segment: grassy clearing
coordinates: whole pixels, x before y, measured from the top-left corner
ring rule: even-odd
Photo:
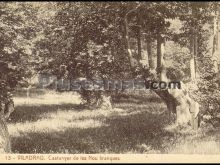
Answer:
[[[12,151],[15,153],[101,153],[183,153],[206,154],[220,154],[220,134],[219,130],[214,130],[206,127],[200,128],[197,133],[189,130],[176,131],[176,128],[172,128],[172,122],[167,114],[165,105],[154,95],[149,92],[140,96],[134,94],[128,97],[123,97],[119,100],[115,101],[113,110],[94,109],[83,107],[80,103],[80,97],[72,93],[65,93],[59,94],[52,92],[48,92],[45,94],[37,95],[28,99],[24,97],[16,96],[15,99],[16,110],[12,115],[8,125],[12,143]]]

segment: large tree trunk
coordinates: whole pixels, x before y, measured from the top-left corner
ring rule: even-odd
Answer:
[[[182,89],[173,89],[161,90],[155,91],[164,101],[166,103],[167,107],[170,112],[175,112],[176,114],[176,124],[180,125],[184,125],[189,123],[191,124],[193,128],[197,128],[199,124],[194,121],[197,120],[197,115],[199,110],[198,103],[191,99],[188,94],[187,89],[183,89],[183,83],[182,84]],[[165,47],[164,49],[165,42],[163,38],[159,35],[158,34],[157,43],[157,69],[160,81],[170,82],[166,75],[166,72],[164,60]]]
[[[182,126],[191,123],[192,126],[195,130],[198,126],[198,122],[196,122],[197,117],[199,110],[199,104],[189,97],[187,90],[188,89],[169,89],[163,90],[157,89],[159,90],[154,90],[156,94],[160,96],[162,100],[166,103],[168,109],[172,112],[176,113],[176,124]],[[161,79],[159,80],[167,82],[168,80],[166,76],[166,70],[164,65],[165,65],[163,60],[164,52],[164,47],[165,45],[164,40],[158,32],[157,41],[157,69],[158,77],[154,77],[155,80]],[[131,63],[131,67],[136,67],[132,61],[136,61],[135,60],[131,53],[129,45],[128,26],[127,17],[125,17],[125,41],[128,54]],[[137,64],[140,65],[139,61]]]
[[[9,153],[11,152],[10,139],[9,133],[8,130],[6,123],[5,118],[2,114],[0,117],[0,153],[2,154]]]
[[[199,104],[191,98],[189,96],[187,92],[187,89],[168,89],[166,90],[154,90],[154,91],[157,95],[161,97],[161,98],[165,103],[167,105],[167,109],[171,112],[176,114],[176,124],[182,126],[190,124],[194,130],[198,128],[198,118],[199,108]]]
[[[159,96],[160,96],[167,106],[167,108],[170,112],[175,113],[176,113],[176,108],[177,104],[174,97],[173,96],[169,94],[168,90],[154,90],[155,93]]]

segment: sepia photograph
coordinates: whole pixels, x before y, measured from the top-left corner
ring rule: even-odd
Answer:
[[[216,1],[197,2],[193,1],[104,1],[100,2],[88,1],[66,2],[58,1],[14,2],[0,1],[0,162],[9,163],[55,162],[72,163],[141,163],[158,162],[163,163],[180,162],[184,163],[193,162],[220,163],[220,3]]]

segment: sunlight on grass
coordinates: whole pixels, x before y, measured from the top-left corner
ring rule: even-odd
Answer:
[[[40,95],[37,97],[29,97],[31,98],[23,97],[16,97],[14,98],[15,106],[20,105],[53,105],[57,105],[67,103],[77,104],[81,103],[81,100],[80,95],[76,94],[77,93],[68,92],[58,93],[53,91],[49,91],[44,94],[45,95]]]
[[[136,154],[140,153],[153,154],[169,153],[178,154],[187,154],[191,153],[196,154],[216,154],[220,153],[220,136],[219,131],[209,129],[201,128],[197,131],[193,131],[190,129],[182,129],[180,130],[176,128],[166,109],[166,105],[159,101],[150,93],[139,96],[138,94],[130,95],[114,102],[113,109],[87,108],[81,105],[81,101],[79,95],[72,93],[62,93],[51,92],[29,98],[21,97],[15,97],[15,111],[12,115],[8,125],[9,130],[12,140],[12,149],[14,153],[119,153]]]
[[[220,142],[210,140],[207,138],[208,141],[200,141],[200,143],[197,139],[196,141],[192,139],[192,141],[188,142],[183,143],[185,144],[180,144],[178,145],[172,150],[168,153],[175,154],[220,154]]]
[[[208,130],[207,126],[204,128],[198,128],[200,129],[196,131],[189,128],[185,128],[177,131],[177,130],[174,126],[164,128],[176,134],[176,140],[173,146],[166,151],[167,153],[176,154],[220,154],[220,129],[216,128],[218,129],[210,128]]]
[[[100,121],[91,119],[79,120],[75,120],[72,122],[68,122],[67,120],[55,119],[48,120],[44,119],[46,120],[39,120],[36,122],[29,122],[23,123],[9,124],[8,128],[11,135],[15,137],[15,136],[19,136],[24,135],[31,132],[39,133],[43,133],[65,131],[66,129],[73,128],[80,128],[82,129],[99,127],[103,126],[103,123]]]

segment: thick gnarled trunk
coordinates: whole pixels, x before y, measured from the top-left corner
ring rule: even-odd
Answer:
[[[187,125],[190,123],[194,129],[198,129],[198,122],[199,104],[191,98],[190,98],[188,94],[187,89],[169,89],[163,90],[157,89],[159,90],[154,90],[154,91],[166,104],[169,111],[176,114],[176,124],[182,126]],[[155,80],[158,80],[167,82],[169,81],[166,75],[166,71],[164,61],[164,50],[165,42],[164,37],[163,39],[159,33],[158,32],[157,41],[157,77],[154,77]],[[126,47],[130,61],[130,65],[132,68],[136,67],[135,63],[131,62],[136,60],[132,55],[129,44],[128,28],[128,24],[126,16],[125,18],[125,37]],[[149,64],[150,65],[152,70],[153,63],[152,65],[152,60],[149,60]],[[139,61],[136,64],[140,65]],[[152,55],[150,58],[152,59]],[[183,82],[182,85],[183,87]]]
[[[167,106],[167,109],[172,113],[176,114],[176,124],[181,126],[190,124],[194,130],[198,128],[198,118],[199,108],[199,104],[191,98],[189,96],[187,92],[183,89],[169,89],[167,90],[154,90],[155,93],[164,101]]]
[[[176,124],[178,125],[182,125],[191,124],[194,129],[198,128],[198,123],[196,123],[197,117],[199,110],[199,106],[197,102],[190,98],[188,93],[188,89],[186,89],[182,81],[181,84],[181,89],[174,89],[160,90],[155,92],[163,99],[167,106],[168,110],[170,110],[170,112],[172,112],[176,113]],[[163,81],[168,82],[169,80],[166,75],[166,72],[164,60],[164,49],[165,51],[164,45],[165,45],[164,41],[161,36],[158,36],[157,47],[157,69],[160,81]]]

